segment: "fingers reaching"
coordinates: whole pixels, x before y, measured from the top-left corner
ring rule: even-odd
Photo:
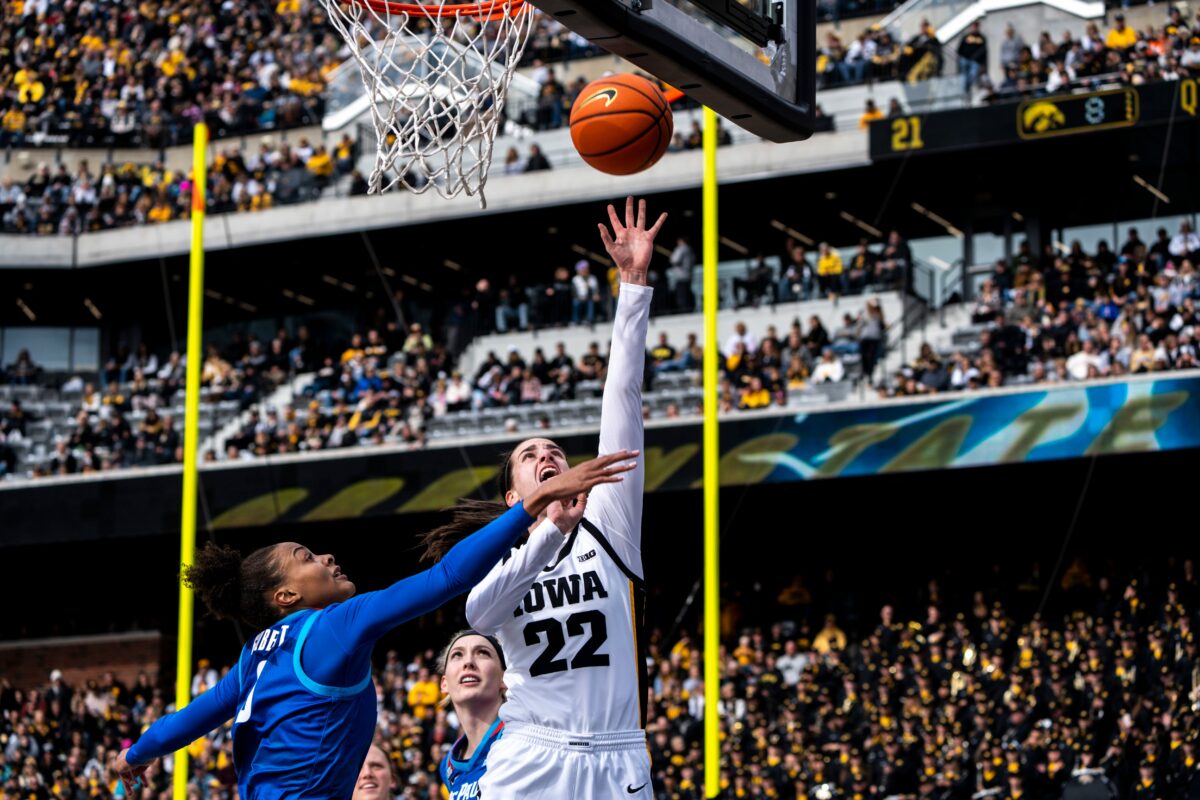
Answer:
[[[598,226],[602,242],[607,250],[611,251],[611,249],[616,245],[606,226],[601,223]]]
[[[625,213],[625,227],[630,228],[639,227],[635,224],[634,207],[634,199],[631,195],[627,197]]]
[[[645,229],[646,219],[646,212],[647,212],[645,198],[638,200],[636,226],[639,229]]]
[[[613,205],[609,204],[607,208],[610,221],[613,228],[613,236],[619,239],[624,230],[625,226],[622,225],[618,217],[615,209]]]
[[[656,222],[649,231],[651,238],[656,237],[659,231],[665,222],[668,216],[667,212],[662,212]]]

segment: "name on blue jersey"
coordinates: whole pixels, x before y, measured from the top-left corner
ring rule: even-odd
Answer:
[[[253,641],[251,648],[251,652],[268,652],[283,644],[288,630],[292,625],[283,625],[279,628],[273,628],[265,630],[258,634]]]

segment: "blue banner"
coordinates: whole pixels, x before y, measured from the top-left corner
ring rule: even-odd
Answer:
[[[790,417],[768,426],[769,432],[741,430],[737,441],[731,441],[722,425],[722,439],[733,447],[722,456],[722,483],[739,484],[841,476],[860,476],[913,470],[964,467],[1071,458],[1100,454],[1200,447],[1200,376],[1187,376],[1019,390],[998,393],[949,395],[921,402],[889,401],[877,405]]]
[[[1160,377],[1135,377],[1120,381],[954,394],[919,400],[893,400],[796,414],[784,411],[732,413],[721,419],[721,484],[729,486],[1066,459],[1097,455],[1200,447],[1200,371]],[[514,446],[523,434],[417,450],[394,446],[360,447],[229,464],[206,464],[201,469],[205,528],[226,529],[440,510],[464,496],[493,496],[500,453]],[[0,545],[173,533],[178,523],[180,482],[178,467],[0,484]],[[701,486],[701,425],[697,420],[649,425],[644,453],[647,493],[690,490]],[[573,464],[594,456],[597,444],[596,430],[554,434]]]

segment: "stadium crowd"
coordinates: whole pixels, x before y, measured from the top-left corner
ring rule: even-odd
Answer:
[[[1092,253],[1077,242],[1059,252],[1050,246],[1037,258],[1024,243],[1010,260],[998,263],[971,306],[973,327],[961,333],[970,343],[941,353],[926,343],[913,361],[885,379],[877,373],[888,348],[890,323],[876,299],[841,311],[838,319],[798,318],[785,330],[753,328],[742,321],[722,345],[722,411],[787,406],[791,397],[831,384],[867,381],[884,397],[927,395],[1002,386],[1075,381],[1197,367],[1197,274],[1192,262],[1200,253],[1200,238],[1185,222],[1174,236],[1162,229],[1149,245],[1133,229],[1117,253],[1101,240]],[[206,460],[245,459],[282,453],[385,443],[425,446],[432,422],[451,415],[599,397],[607,358],[599,340],[580,353],[558,346],[488,354],[469,375],[458,368],[457,354],[477,334],[592,322],[611,316],[614,275],[594,276],[591,264],[582,260],[573,271],[559,267],[546,283],[524,284],[514,275],[498,289],[481,279],[454,302],[440,325],[401,292],[396,302],[409,322],[383,313],[346,341],[314,342],[303,326],[267,341],[239,336],[209,347],[202,373],[206,399],[251,412],[220,453],[205,452]],[[35,476],[177,461],[178,427],[169,412],[182,375],[177,353],[160,359],[142,347],[119,352],[89,384],[75,380],[80,399],[71,428],[61,431],[49,459],[34,469]],[[882,247],[859,246],[844,262],[838,251],[821,246],[813,259],[795,243],[781,269],[760,258],[727,285],[726,298],[743,307],[897,286],[912,257],[903,238],[894,232]],[[685,238],[657,270],[656,313],[692,310],[694,257]],[[648,345],[647,388],[669,373],[684,373],[693,384],[704,353],[695,334],[677,342],[664,334]],[[283,382],[303,373],[313,377],[300,394],[271,408],[262,404]],[[31,417],[17,406],[0,415],[0,438],[21,438]],[[647,403],[646,414],[674,417],[698,413],[698,405],[688,398],[665,405]],[[5,371],[9,382],[38,382],[36,363],[26,354]],[[526,415],[525,426],[552,427],[553,415]],[[13,473],[16,455],[6,449],[5,472]]]
[[[189,141],[194,123],[207,121],[215,137],[319,123],[324,109],[323,94],[328,76],[337,65],[341,42],[327,24],[321,5],[311,0],[281,0],[277,3],[257,3],[166,0],[154,3],[53,0],[16,0],[4,4],[0,30],[0,88],[0,146],[45,143],[84,145],[165,147]]]
[[[224,443],[224,453],[204,452],[205,460],[248,459],[284,453],[387,443],[425,446],[430,422],[450,415],[598,397],[602,395],[608,357],[596,340],[583,353],[571,354],[560,341],[549,355],[541,346],[526,355],[511,347],[502,357],[489,352],[472,374],[463,375],[443,338],[434,339],[420,322],[402,326],[390,322],[333,347],[314,342],[303,325],[293,335],[282,329],[266,344],[254,336],[235,335],[223,345],[208,344],[201,374],[203,398],[208,404],[225,402],[247,414],[242,426]],[[110,357],[92,383],[75,377],[63,395],[74,398],[71,422],[55,437],[49,458],[33,468],[32,477],[81,473],[181,461],[180,434],[171,409],[178,406],[184,373],[182,357],[173,352],[161,362],[143,345]],[[741,321],[722,347],[721,409],[726,412],[787,404],[788,395],[816,383],[836,383],[853,377],[842,358],[856,353],[862,370],[870,375],[884,350],[888,327],[878,300],[868,300],[856,314],[845,312],[839,326],[828,326],[815,314],[804,325],[799,318],[782,334],[771,325],[763,334],[751,333]],[[647,351],[647,389],[665,374],[681,372],[693,383],[704,356],[695,333],[674,344],[664,332]],[[27,435],[34,418],[16,398],[0,417],[0,448]],[[285,382],[304,373],[312,376],[298,395],[277,408],[261,402]],[[11,383],[38,383],[39,366],[25,352],[6,372]],[[698,400],[693,407],[676,403],[643,412],[671,417],[701,413]],[[16,454],[10,453],[0,475],[14,472]],[[551,416],[541,415],[536,423],[542,430],[552,426]]]
[[[1200,75],[1200,13],[1189,19],[1180,7],[1170,5],[1163,23],[1136,30],[1127,24],[1122,10],[1115,11],[1109,28],[1089,21],[1080,32],[1065,29],[1056,37],[1048,31],[1041,32],[1036,41],[1028,42],[1009,24],[998,44],[1002,75],[988,75],[989,47],[993,47],[976,21],[959,39],[953,51],[938,40],[935,28],[923,20],[916,35],[899,42],[892,32],[874,25],[845,40],[836,30],[828,32],[818,52],[817,70],[821,87],[904,78],[911,82],[943,75],[948,62],[956,68],[964,94],[977,86],[983,88],[991,102],[1039,93],[1054,94],[1073,88],[1119,83],[1139,85]]]
[[[974,303],[972,320],[977,326],[978,342],[975,348],[940,354],[926,344],[915,361],[905,366],[881,392],[891,397],[993,387],[1016,383],[1053,383],[1195,368],[1200,365],[1196,342],[1200,327],[1196,304],[1200,286],[1194,264],[1200,255],[1200,238],[1185,220],[1174,235],[1159,227],[1154,242],[1145,243],[1133,227],[1118,252],[1101,239],[1091,253],[1078,240],[1058,251],[1050,244],[1038,255],[1024,241],[1011,259],[998,261]]]
[[[61,162],[54,171],[43,161],[24,184],[15,183],[10,176],[0,180],[0,232],[19,235],[67,235],[189,218],[192,207],[192,172],[175,172],[162,164],[104,163],[96,174],[86,160],[81,160],[73,172]],[[257,151],[243,155],[237,147],[220,150],[213,159],[207,175],[206,210],[210,213],[256,212],[277,205],[315,199],[344,175],[352,175],[347,190],[352,194],[366,194],[366,181],[354,168],[358,146],[346,135],[331,150],[302,137],[294,144],[263,141]]]
[[[999,46],[1004,73],[1000,81],[987,83],[995,99],[1041,92],[1056,93],[1066,88],[1118,81],[1135,85],[1200,76],[1200,13],[1189,20],[1179,6],[1168,6],[1166,20],[1138,31],[1127,24],[1123,13],[1119,9],[1113,16],[1113,25],[1105,31],[1096,22],[1089,22],[1080,36],[1066,30],[1056,39],[1047,31],[1042,32],[1035,43],[1027,43],[1010,25]],[[986,63],[986,42],[979,42],[966,50],[960,45],[958,59]],[[983,70],[972,68],[963,80],[981,75]]]
[[[1054,595],[1063,613],[1040,617],[1021,596],[1025,583],[952,601],[934,577],[912,608],[857,609],[858,624],[845,631],[828,609],[835,600],[795,579],[766,604],[727,603],[722,621],[721,682],[721,798],[800,800],[904,798],[1058,800],[1068,785],[1093,797],[1145,800],[1191,800],[1200,794],[1200,662],[1196,634],[1200,582],[1191,559],[1118,577],[1075,559],[1054,583]],[[144,672],[129,686],[107,673],[72,687],[56,669],[43,685],[17,687],[0,676],[0,799],[124,798],[110,765],[117,752],[171,707],[163,688]],[[694,631],[656,629],[650,640],[648,736],[658,800],[697,800],[703,796],[702,722],[705,708],[700,646]],[[380,653],[374,676],[379,712],[376,742],[390,755],[405,800],[441,798],[435,764],[458,736],[454,711],[441,707],[434,651]],[[226,727],[191,744],[189,799],[228,800],[236,795],[231,744]],[[159,762],[145,775],[150,797],[170,798],[169,774]],[[202,660],[192,684],[196,694],[212,686],[224,673]]]
[[[0,24],[0,53],[5,56],[0,72],[0,146],[42,144],[162,148],[188,142],[195,122],[206,121],[217,138],[321,123],[327,81],[340,62],[343,46],[316,0],[283,0],[269,4],[240,3],[75,3],[68,0],[19,0],[5,4]],[[539,13],[522,63],[538,67],[596,55],[603,51],[550,16]]]

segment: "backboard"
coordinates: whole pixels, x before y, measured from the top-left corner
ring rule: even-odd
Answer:
[[[815,4],[810,0],[528,0],[576,32],[676,88],[752,133],[776,142],[800,141],[812,135],[815,100]]]

